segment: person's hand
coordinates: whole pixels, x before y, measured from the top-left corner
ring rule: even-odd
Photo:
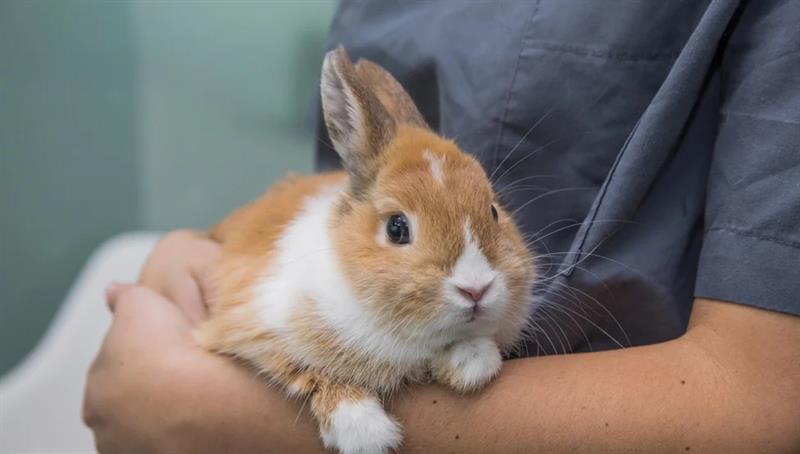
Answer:
[[[84,422],[93,430],[99,453],[210,453],[229,452],[246,453],[321,452],[315,424],[299,402],[287,400],[278,390],[271,388],[252,370],[237,364],[229,359],[206,351],[195,344],[191,336],[192,324],[176,304],[144,286],[119,284],[109,288],[108,299],[115,318],[88,375],[83,413]]]
[[[84,420],[94,433],[99,453],[134,453],[299,452],[318,452],[320,448],[314,424],[297,403],[286,400],[278,391],[270,388],[251,369],[238,365],[229,359],[203,350],[193,342],[191,331],[195,323],[205,318],[209,271],[219,254],[219,245],[198,233],[179,230],[165,236],[154,249],[141,274],[141,285],[117,284],[109,288],[107,299],[114,318],[100,351],[88,374],[83,413]]]
[[[84,405],[84,421],[94,431],[97,447],[102,452],[152,452],[169,450],[169,439],[164,437],[191,416],[182,405],[176,405],[181,392],[188,392],[186,378],[191,378],[182,367],[190,364],[196,368],[205,361],[218,359],[196,347],[191,338],[191,327],[207,317],[210,271],[219,254],[220,246],[201,232],[181,230],[166,234],[155,246],[141,272],[139,280],[143,286],[127,284],[112,284],[107,293],[107,302],[114,315],[114,321],[88,374]]]
[[[220,245],[208,237],[204,232],[188,230],[176,230],[165,235],[156,245],[144,265],[139,278],[141,284],[154,290],[175,303],[180,307],[192,323],[195,324],[207,318],[211,292],[211,275],[213,266],[220,254]]]
[[[206,353],[193,346],[190,334],[192,325],[178,307],[157,293],[142,286],[115,284],[110,287],[107,295],[110,308],[114,314],[112,325],[88,374],[83,413],[84,422],[94,431],[97,448],[101,452],[174,452],[166,435],[177,430],[191,416],[183,405],[174,405],[179,401],[191,401],[180,394],[194,393],[199,394],[203,391],[186,388],[184,366],[192,362],[201,362]]]

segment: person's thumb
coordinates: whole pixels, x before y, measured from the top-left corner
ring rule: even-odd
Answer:
[[[133,284],[112,284],[107,291],[108,304],[114,315],[114,323],[129,328],[133,328],[138,333],[149,333],[164,332],[164,330],[186,332],[191,329],[191,324],[184,313],[172,302],[159,293],[141,285]]]
[[[106,304],[109,310],[113,313],[116,307],[116,303],[122,293],[127,290],[135,286],[135,284],[118,282],[111,282],[106,289],[105,294]]]

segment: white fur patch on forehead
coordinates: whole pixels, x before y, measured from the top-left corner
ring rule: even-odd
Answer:
[[[445,156],[439,156],[433,153],[429,150],[425,150],[423,155],[425,159],[429,162],[431,174],[438,183],[444,185],[444,172],[443,165],[445,160]]]
[[[480,249],[480,245],[473,235],[469,218],[464,223],[464,246],[461,253],[456,262],[450,279],[452,284],[458,287],[479,288],[483,288],[492,282],[497,275],[486,257]]]

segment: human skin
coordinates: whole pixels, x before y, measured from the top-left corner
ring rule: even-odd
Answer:
[[[695,302],[687,332],[679,338],[659,344],[603,352],[519,359],[505,362],[501,375],[481,393],[463,396],[437,385],[408,388],[387,405],[405,426],[402,452],[610,452],[631,451],[800,452],[800,318],[730,303],[700,299]],[[224,452],[255,453],[322,452],[317,429],[302,402],[287,400],[280,391],[269,387],[248,368],[194,346],[190,334],[193,325],[206,315],[204,275],[219,253],[218,246],[198,232],[171,233],[160,242],[145,267],[138,285],[117,285],[108,292],[114,320],[88,377],[83,419],[93,429],[99,452],[207,453]]]

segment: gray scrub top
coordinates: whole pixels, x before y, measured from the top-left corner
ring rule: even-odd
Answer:
[[[456,0],[423,1],[341,1],[333,20],[327,48],[343,43],[353,58],[366,57],[386,67],[405,86],[432,127],[480,159],[506,207],[514,213],[525,232],[531,235],[542,275],[536,293],[538,305],[531,321],[535,336],[519,351],[524,355],[596,350],[660,342],[684,333],[695,296],[711,298],[800,315],[800,0],[602,0],[539,0],[492,2]],[[320,168],[338,167],[338,157],[327,146],[323,122],[318,122]]]

